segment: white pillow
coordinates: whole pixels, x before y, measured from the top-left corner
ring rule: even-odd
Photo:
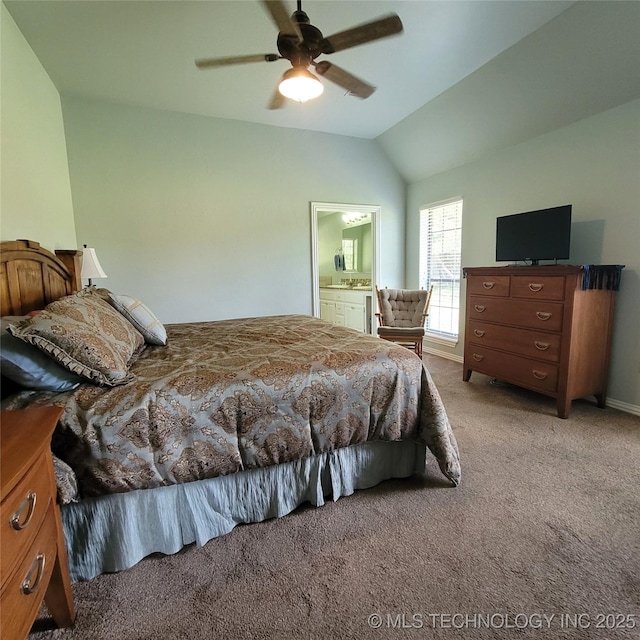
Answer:
[[[166,345],[167,339],[166,331],[163,325],[149,308],[142,302],[128,295],[109,293],[109,301],[115,309],[119,311],[144,337],[146,342],[153,345]]]

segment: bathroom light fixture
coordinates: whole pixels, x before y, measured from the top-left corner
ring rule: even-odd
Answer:
[[[81,278],[88,279],[88,286],[91,287],[93,278],[106,278],[108,277],[102,268],[99,261],[94,248],[88,248],[85,243],[83,250],[81,272]]]
[[[347,212],[341,216],[344,223],[350,226],[354,226],[364,224],[370,221],[371,217],[369,213]]]
[[[301,103],[306,102],[321,95],[324,89],[323,85],[315,76],[302,66],[297,66],[285,72],[282,80],[279,85],[279,92],[286,97]]]

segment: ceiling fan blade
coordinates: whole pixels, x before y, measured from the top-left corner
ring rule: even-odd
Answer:
[[[364,99],[368,98],[374,92],[376,88],[353,75],[341,68],[327,61],[322,61],[314,65],[318,74],[322,76],[347,90],[349,94]]]
[[[200,69],[212,68],[221,66],[259,62],[272,62],[281,58],[278,54],[254,54],[256,55],[233,56],[208,59],[199,59],[195,61],[195,65]]]
[[[320,45],[322,53],[328,54],[367,43],[379,39],[401,33],[403,30],[403,25],[399,17],[395,13],[390,15],[338,33],[323,39]]]
[[[268,110],[276,110],[284,107],[286,103],[286,98],[279,91],[278,85],[277,86],[267,106]]]
[[[262,0],[262,3],[270,15],[277,27],[280,33],[297,37],[299,41],[304,40],[298,23],[291,19],[291,16],[282,0]]]

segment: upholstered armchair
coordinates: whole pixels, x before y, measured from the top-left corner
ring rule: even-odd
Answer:
[[[419,290],[376,288],[379,309],[379,313],[375,314],[379,321],[378,334],[381,338],[392,341],[412,349],[422,358],[423,340],[425,330],[424,326],[428,313],[428,309],[433,289],[433,285],[428,291],[423,289]]]

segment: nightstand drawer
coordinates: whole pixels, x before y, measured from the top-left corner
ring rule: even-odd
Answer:
[[[2,606],[0,613],[2,633],[7,640],[26,637],[44,597],[56,560],[56,529],[54,505],[51,504],[44,521],[30,547],[26,550],[17,567],[3,587],[1,596]]]
[[[467,326],[466,340],[471,343],[504,350],[515,354],[552,362],[559,362],[560,356],[561,335],[556,333],[545,333],[537,331],[480,322],[476,320],[470,320]]]
[[[471,296],[469,300],[470,307],[469,314],[470,318],[482,321],[493,322],[527,328],[558,332],[562,330],[563,303],[540,301],[519,301],[507,299],[479,297]]]
[[[510,276],[496,275],[498,276],[468,276],[467,289],[468,295],[481,295],[503,297],[508,297],[510,293]]]
[[[561,276],[512,276],[511,285],[511,296],[517,298],[554,300],[563,302],[565,293],[565,278]]]
[[[465,362],[468,367],[491,376],[530,388],[538,389],[549,392],[557,391],[558,375],[558,366],[545,362],[539,362],[526,358],[487,349],[477,345],[469,344],[465,351]]]
[[[0,467],[0,488],[2,495],[0,532],[2,581],[0,611],[2,640],[23,640],[27,636],[44,598],[50,615],[58,626],[70,626],[76,617],[68,569],[66,551],[59,511],[56,501],[56,486],[50,448],[52,434],[63,410],[56,406],[43,406],[22,410],[2,412],[0,435],[2,463]]]
[[[40,455],[36,462],[26,475],[21,479],[3,502],[0,509],[0,545],[2,552],[0,559],[0,572],[3,583],[16,559],[21,557],[33,540],[43,521],[51,500],[51,480],[48,470],[50,464],[48,452]]]

